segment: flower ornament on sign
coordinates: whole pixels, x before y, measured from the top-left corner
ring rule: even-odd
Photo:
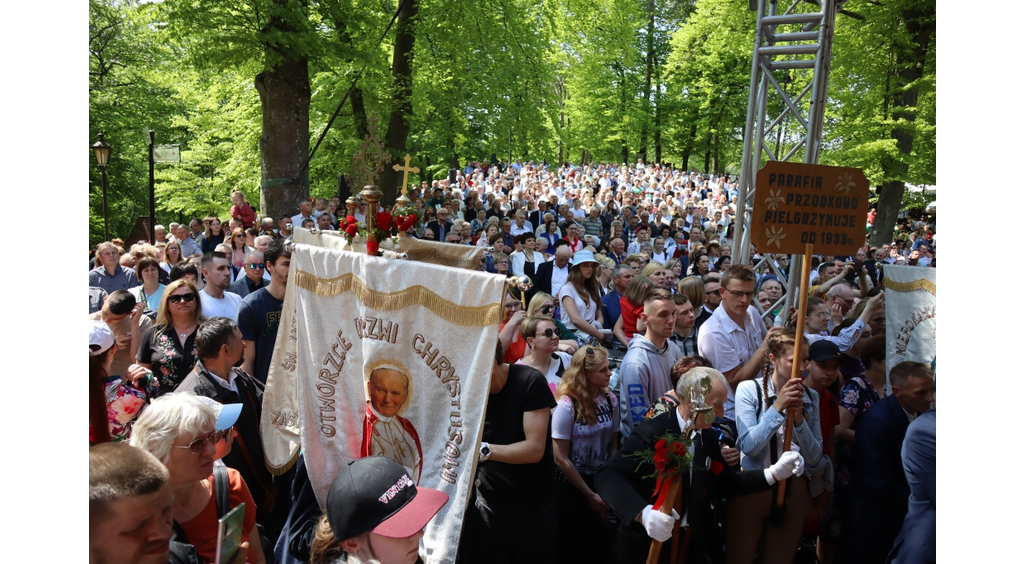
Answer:
[[[781,249],[781,241],[787,236],[784,232],[784,229],[775,225],[772,225],[767,228],[766,233],[768,237],[767,245],[770,247],[772,244]]]
[[[836,191],[844,194],[848,194],[851,188],[857,187],[853,179],[853,173],[848,173],[844,175],[837,175],[838,181],[835,187]]]
[[[775,190],[769,189],[769,197],[765,199],[765,205],[768,210],[777,210],[778,206],[784,203],[784,199],[781,193],[782,189],[780,188]]]

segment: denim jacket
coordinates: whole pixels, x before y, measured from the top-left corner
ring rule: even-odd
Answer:
[[[775,438],[780,428],[785,425],[786,416],[779,413],[763,396],[760,417],[758,411],[758,393],[763,381],[759,378],[743,382],[737,388],[735,402],[735,415],[739,435],[736,447],[741,451],[741,468],[746,471],[764,469],[765,457],[770,455],[770,440]],[[799,446],[801,455],[804,459],[804,468],[811,468],[817,465],[823,451],[823,443],[820,426],[819,398],[817,393],[813,390],[805,388],[803,407],[805,411],[804,423],[794,426],[793,441]],[[769,395],[775,392],[769,379]]]

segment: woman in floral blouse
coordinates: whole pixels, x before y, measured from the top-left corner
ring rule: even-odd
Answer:
[[[191,282],[185,279],[180,279],[167,286],[162,298],[154,325],[145,333],[137,355],[138,364],[144,368],[154,372],[158,383],[158,389],[153,397],[162,395],[173,391],[192,369],[196,361],[195,338],[198,326],[206,318],[202,316],[199,292]]]

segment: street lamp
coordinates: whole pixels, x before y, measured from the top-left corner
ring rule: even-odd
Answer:
[[[107,185],[106,168],[108,164],[112,146],[104,142],[104,136],[102,132],[98,132],[98,141],[91,146],[93,150],[97,164],[101,168],[102,184],[103,206],[104,230],[104,241],[110,241],[108,219],[107,192]]]

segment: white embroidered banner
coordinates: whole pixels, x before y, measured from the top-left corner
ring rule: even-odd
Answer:
[[[914,361],[932,365],[936,358],[936,268],[885,264],[884,269],[884,279],[887,343],[886,374],[896,365],[905,361]],[[887,392],[892,389],[887,379],[886,387]]]
[[[392,260],[296,243],[292,252],[288,289],[265,395],[262,428],[268,465],[283,473],[295,460],[300,444],[318,501],[323,505],[331,482],[341,466],[356,458],[378,454],[391,457],[407,467],[416,484],[445,491],[451,499],[427,528],[424,540],[425,560],[430,563],[453,563],[464,511],[471,488],[502,307],[503,277],[413,261]]]

